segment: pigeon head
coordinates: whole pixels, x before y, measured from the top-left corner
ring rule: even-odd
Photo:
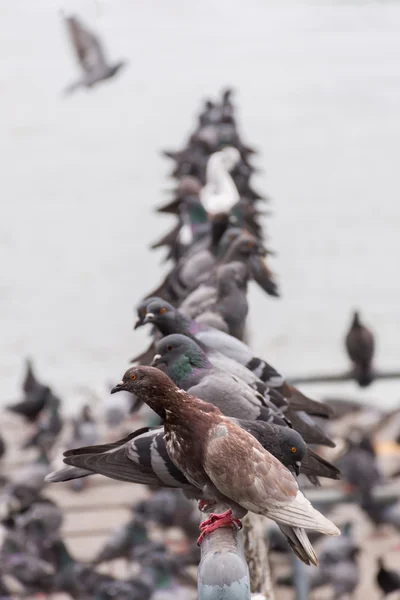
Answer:
[[[246,261],[254,255],[265,256],[266,251],[259,240],[255,237],[246,233],[243,233],[231,242],[223,258],[225,263],[235,261]]]
[[[144,325],[144,321],[147,313],[147,308],[150,303],[151,302],[157,300],[162,301],[161,298],[157,297],[149,297],[151,298],[146,298],[141,301],[137,306],[136,308],[137,314],[137,319],[134,326],[134,329],[136,329],[143,325]]]
[[[172,305],[165,301],[160,299],[152,300],[147,306],[147,312],[143,322],[144,324],[149,323],[154,324],[160,331],[164,335],[168,335],[174,333],[189,333],[189,321],[176,309]]]
[[[156,354],[151,365],[165,370],[174,382],[178,385],[196,368],[204,368],[211,367],[211,364],[202,350],[196,342],[184,335],[178,334],[174,334],[165,337],[158,342],[156,346]]]
[[[169,399],[173,399],[178,389],[176,386],[166,374],[157,368],[145,366],[139,366],[128,369],[125,373],[121,381],[111,389],[111,394],[123,391],[129,392],[133,395],[135,400],[142,401],[149,405],[161,418],[165,418],[165,407],[168,407]]]
[[[227,146],[220,151],[222,163],[227,171],[231,171],[237,164],[241,158],[240,153],[238,149],[231,146]]]

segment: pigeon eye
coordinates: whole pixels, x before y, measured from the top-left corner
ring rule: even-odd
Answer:
[[[130,377],[132,381],[135,381],[137,379],[137,375],[135,373],[130,376]]]
[[[248,245],[248,249],[253,249],[255,245],[253,242],[248,242],[247,247]]]
[[[172,345],[168,345],[167,347],[167,351],[172,351],[173,347]]]
[[[296,453],[297,452],[297,448],[293,446],[291,449],[292,454],[293,453]]]
[[[165,307],[163,307],[160,309],[160,313],[162,314],[165,314],[167,310]]]

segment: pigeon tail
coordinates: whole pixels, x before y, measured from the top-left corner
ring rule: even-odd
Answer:
[[[312,564],[318,566],[319,562],[317,556],[305,530],[298,527],[292,527],[280,525],[280,529],[287,539],[290,546],[298,558],[303,562],[308,565]]]

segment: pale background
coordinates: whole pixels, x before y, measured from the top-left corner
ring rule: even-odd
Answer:
[[[271,265],[279,275],[283,297],[276,301],[254,290],[251,295],[252,347],[287,375],[345,368],[342,340],[352,308],[359,307],[379,337],[377,364],[388,368],[398,366],[400,286],[397,281],[400,246],[399,158],[400,152],[400,6],[397,2],[216,1],[152,0],[77,1],[63,4],[65,10],[78,9],[86,23],[102,34],[111,59],[128,58],[131,64],[118,78],[91,91],[63,99],[61,92],[78,74],[60,15],[61,4],[50,0],[3,0],[0,6],[0,110],[1,194],[0,244],[2,271],[0,283],[0,374],[2,403],[17,395],[23,356],[33,355],[40,375],[73,404],[77,385],[97,386],[119,379],[129,358],[146,344],[146,332],[132,332],[133,306],[162,276],[161,255],[147,251],[149,244],[170,226],[168,218],[154,215],[153,207],[167,197],[163,190],[171,186],[166,177],[171,164],[160,156],[161,147],[179,149],[191,129],[202,100],[226,85],[235,86],[241,127],[245,140],[261,150],[256,163],[262,170],[253,185],[272,197],[273,217],[266,221],[271,246],[280,253]],[[365,395],[388,406],[399,401],[398,383],[374,385]],[[353,383],[336,389],[358,393]],[[332,388],[318,386],[315,393]]]

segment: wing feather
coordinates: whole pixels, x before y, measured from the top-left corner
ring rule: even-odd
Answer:
[[[290,526],[317,530],[330,535],[336,535],[340,532],[329,520],[313,508],[311,504],[299,490],[296,481],[287,468],[261,446],[255,438],[226,419],[223,423],[211,428],[205,449],[204,468],[210,478],[219,491],[235,502],[248,510],[271,518],[276,521]]]

